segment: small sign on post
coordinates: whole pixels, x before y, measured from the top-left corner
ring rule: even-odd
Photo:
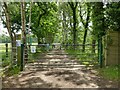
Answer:
[[[16,40],[16,46],[19,47],[21,46],[21,40]]]
[[[31,53],[36,53],[36,46],[31,46]]]

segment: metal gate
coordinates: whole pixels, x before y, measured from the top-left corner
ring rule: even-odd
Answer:
[[[25,67],[30,67],[28,66],[36,68],[43,68],[41,69],[45,68],[47,69],[55,67],[56,68],[73,68],[72,64],[73,65],[75,65],[79,63],[79,64],[87,66],[97,66],[99,65],[98,58],[98,45],[86,44],[85,47],[86,47],[85,52],[82,52],[82,46],[84,45],[80,44],[77,45],[73,46],[75,45],[69,44],[65,45],[65,44],[41,44],[37,45],[27,45],[27,49],[25,50],[27,50],[28,58],[24,58],[25,62]],[[43,56],[51,56],[49,55],[53,56],[53,57],[49,57],[47,58]],[[65,56],[68,58],[61,58],[61,56]],[[59,53],[59,51],[62,52],[64,51],[66,53]],[[54,51],[56,52],[54,53],[49,53],[53,51]],[[54,57],[55,55],[60,57]],[[66,60],[69,58],[71,60]],[[22,56],[24,56],[27,54],[23,53],[26,54]],[[75,50],[74,48],[75,47]]]

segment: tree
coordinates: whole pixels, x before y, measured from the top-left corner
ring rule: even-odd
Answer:
[[[72,10],[73,16],[73,38],[74,50],[75,48],[75,47],[77,39],[76,32],[77,34],[77,26],[75,25],[77,25],[76,12],[78,4],[78,2],[68,2],[68,3],[70,6]]]
[[[105,20],[104,13],[105,9],[103,8],[104,4],[101,2],[97,2],[95,3],[94,3],[92,12],[92,16],[93,30],[93,34],[97,37],[95,38],[99,38],[99,36],[101,36],[105,35],[105,26],[106,28],[105,24]],[[97,17],[96,18],[96,16],[97,16]]]
[[[32,15],[31,11],[33,3],[34,2],[30,2],[29,5],[30,5],[29,10],[28,14],[29,12],[28,16],[29,14],[29,19],[28,32],[28,44],[31,45],[31,35],[30,37],[31,27],[30,29],[31,25],[31,13]],[[30,47],[29,46],[29,48],[30,48]]]
[[[25,12],[25,6],[26,8],[25,3],[23,0],[21,3],[21,18],[22,30],[22,43],[26,45],[26,25]]]
[[[72,37],[69,36],[72,36],[72,29],[70,29],[74,26],[71,25],[70,27],[70,23],[72,23],[72,11],[68,3],[67,2],[63,2],[59,4],[59,21],[61,24],[59,25],[61,25],[60,29],[62,29],[62,42],[63,44],[67,44],[71,42],[70,41]]]
[[[83,48],[82,51],[85,52],[85,46],[87,35],[89,25],[90,19],[90,13],[91,7],[90,3],[83,3],[84,9],[82,9],[82,4],[79,4],[80,9],[78,10],[80,10],[79,13],[80,19],[83,25],[84,29],[83,43],[81,44],[83,44]],[[84,10],[84,11],[83,12],[83,10]]]
[[[92,17],[93,17],[92,21],[93,19],[93,32],[98,40],[98,54],[100,63],[100,67],[102,67],[102,53],[103,55],[102,51],[103,51],[102,45],[103,47],[102,42],[102,36],[106,35],[105,34],[105,24],[104,11],[104,7],[103,9],[104,4],[101,2],[96,2],[95,4],[94,2]]]
[[[44,39],[45,39],[47,32],[53,29],[54,30],[56,30],[50,27],[56,27],[57,23],[56,24],[55,26],[55,22],[57,21],[56,16],[57,7],[55,3],[45,2],[36,2],[38,3],[34,3],[32,10],[33,14],[32,12],[32,24],[31,22],[32,27],[31,25],[32,29],[31,27],[33,33],[37,36],[38,40],[38,44],[43,43],[45,43]],[[49,22],[50,19],[51,22]],[[52,22],[52,26],[51,24]],[[56,29],[57,31],[57,28]]]
[[[120,27],[119,23],[120,25],[120,16],[119,18],[120,14],[120,2],[110,2],[112,3],[108,3],[106,6],[106,10],[105,13],[106,19],[107,29],[110,30],[119,31]]]
[[[14,63],[16,59],[16,47],[15,49],[16,45],[16,35],[13,29],[12,25],[12,21],[10,17],[11,17],[10,13],[11,15],[11,9],[9,7],[10,4],[7,4],[5,1],[3,4],[3,7],[2,7],[5,15],[6,21],[1,17],[2,20],[5,25],[6,26],[11,39],[12,49],[12,59],[13,59],[12,63]]]
[[[6,3],[7,8],[6,6],[6,8],[9,10],[7,10],[10,18],[11,28],[11,32],[14,36],[15,34],[15,33],[19,31],[21,29],[21,25],[20,18],[21,20],[20,11],[20,4],[16,2],[17,3]],[[3,23],[4,27],[7,27],[7,21],[3,18],[6,17],[5,12],[5,7],[4,6],[6,5],[3,5],[3,9],[2,13],[3,13],[1,18]],[[14,37],[15,39],[15,36]]]

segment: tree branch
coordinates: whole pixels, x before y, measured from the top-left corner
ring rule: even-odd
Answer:
[[[80,14],[79,15],[82,23],[85,27],[85,23],[81,12],[82,12],[81,8],[81,4],[80,6]]]
[[[77,8],[78,2],[76,2],[75,7],[76,8]]]
[[[3,22],[4,24],[5,22],[5,26],[6,24],[5,20],[1,17],[0,17]]]
[[[5,9],[4,9],[6,20],[6,24],[8,32],[11,38],[12,40],[13,38],[13,36],[11,30],[11,29],[10,16],[9,17],[8,7],[6,3],[5,1],[4,4]]]
[[[89,21],[90,17],[90,8],[88,4],[87,6],[87,16],[85,24],[85,28],[89,27],[88,26]]]

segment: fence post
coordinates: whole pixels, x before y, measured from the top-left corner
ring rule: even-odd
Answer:
[[[98,37],[98,63],[99,61],[99,57],[100,49],[99,51],[100,47],[99,49],[100,43],[99,45],[100,41]]]
[[[8,43],[4,44],[6,45],[6,57],[8,57]]]
[[[21,65],[20,70],[23,71],[24,65],[24,44],[21,44]]]

